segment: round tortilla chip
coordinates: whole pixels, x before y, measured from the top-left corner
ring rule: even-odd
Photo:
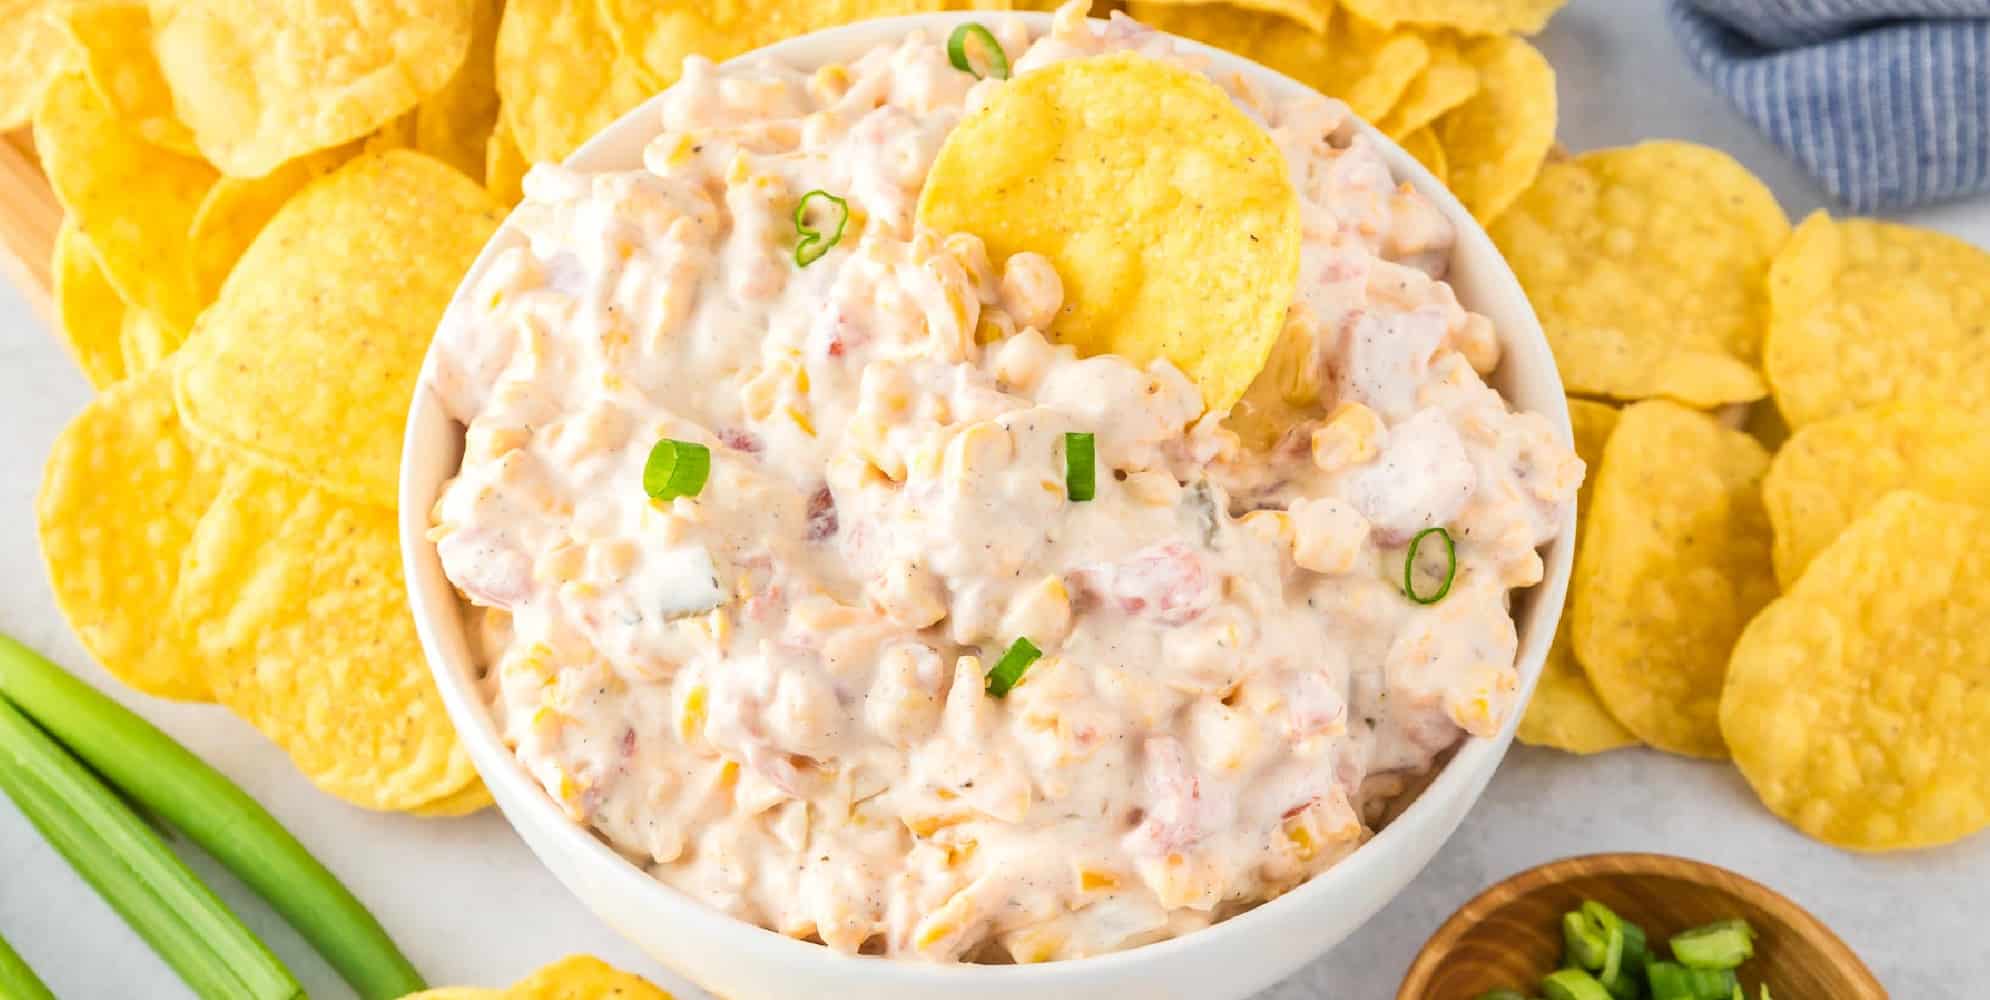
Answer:
[[[471,815],[493,804],[494,800],[487,787],[479,779],[462,789],[408,810],[413,815],[425,818],[456,818]]]
[[[1624,399],[1667,397],[1701,408],[1759,399],[1767,388],[1757,370],[1767,307],[1765,280],[1770,259],[1788,236],[1788,222],[1772,193],[1740,164],[1718,150],[1677,141],[1653,141],[1635,146],[1595,151],[1542,169],[1538,181],[1489,229],[1538,312],[1568,391]]]
[[[171,95],[155,56],[149,10],[143,1],[83,4],[66,10],[61,19],[81,58],[82,68],[97,92],[142,140],[185,156],[198,157],[191,131],[179,120],[173,108]]]
[[[0,133],[10,132],[28,123],[40,102],[45,87],[63,69],[68,52],[62,40],[63,28],[53,15],[76,4],[79,0],[0,0]]]
[[[638,976],[623,972],[594,957],[574,955],[549,964],[507,989],[494,990],[471,987],[438,988],[410,995],[402,1000],[672,1000],[671,995]]]
[[[1408,153],[1433,174],[1440,183],[1447,183],[1449,170],[1445,152],[1433,129],[1426,127],[1412,132],[1398,140],[1399,145]]]
[[[1340,0],[1351,12],[1385,25],[1412,24],[1420,27],[1453,29],[1469,34],[1498,35],[1516,33],[1531,35],[1541,30],[1567,0]]]
[[[472,0],[472,32],[467,54],[448,84],[417,106],[414,118],[414,148],[458,169],[473,180],[483,182],[486,147],[499,115],[499,100],[495,78],[495,43],[504,0]]]
[[[1769,326],[1763,361],[1779,407],[1792,428],[1871,404],[1914,398],[1949,402],[1967,410],[1990,410],[1990,354],[1983,350],[1984,333],[1990,328],[1990,253],[1953,237],[1925,229],[1865,219],[1834,220],[1819,211],[1808,217],[1779,251],[1769,272]]]
[[[360,143],[351,143],[294,159],[259,178],[221,177],[207,192],[189,225],[187,262],[190,278],[201,301],[217,301],[229,272],[278,210],[311,182],[336,170],[359,151]]]
[[[1356,116],[1373,123],[1383,119],[1419,77],[1432,58],[1427,41],[1412,32],[1387,30],[1340,12],[1321,31],[1297,31],[1288,18],[1215,4],[1177,5],[1136,0],[1127,4],[1128,15],[1154,28],[1229,51],[1295,78],[1324,94],[1342,100]]]
[[[1774,556],[1777,576],[1785,590],[1793,586],[1814,558],[1851,523],[1892,490],[1908,489],[1932,499],[1990,507],[1990,437],[1983,433],[1981,416],[1943,405],[1923,402],[1871,408],[1810,424],[1793,434],[1774,459],[1764,483],[1764,499],[1775,534]]]
[[[300,771],[324,791],[361,807],[382,810],[419,809],[471,786],[477,775],[454,733],[419,646],[403,588],[395,514],[391,509],[348,503],[296,480],[248,465],[230,467],[217,497],[195,531],[172,611],[194,638],[214,697],[287,751]]]
[[[188,125],[205,157],[231,176],[258,177],[299,156],[366,136],[444,87],[464,60],[472,30],[471,0],[288,0],[278,5],[247,0],[150,0],[155,50],[180,118]]]
[[[94,249],[106,277],[123,298],[178,330],[191,327],[202,305],[183,266],[188,228],[203,197],[218,175],[205,163],[145,142],[109,105],[81,72],[68,72],[51,81],[35,118],[35,135],[42,166],[60,203]]]
[[[170,605],[183,574],[183,558],[200,519],[219,491],[220,468],[183,433],[173,405],[169,369],[159,368],[111,387],[76,416],[56,440],[45,469],[35,509],[41,549],[57,605],[84,645],[108,672],[135,690],[164,698],[207,701],[211,696],[195,649],[171,623]]]
[[[528,163],[561,161],[588,138],[662,88],[663,82],[655,78],[637,56],[620,51],[602,8],[607,5],[566,0],[508,0],[495,42],[494,71],[502,124]],[[667,15],[650,4],[649,15],[666,21],[689,14]]]
[[[1424,40],[1429,49],[1429,65],[1405,90],[1394,106],[1376,125],[1385,134],[1399,141],[1426,128],[1442,116],[1473,97],[1480,88],[1478,68],[1466,60],[1458,44],[1449,38],[1433,36]]]
[[[984,240],[992,261],[1030,250],[1047,256],[1064,283],[1064,303],[1048,334],[1086,354],[1115,353],[1143,364],[1165,357],[1196,382],[1210,411],[1228,411],[1263,366],[1293,300],[1299,253],[1299,204],[1282,156],[1266,131],[1237,108],[1223,91],[1198,73],[1128,53],[1059,62],[1009,81],[950,134],[937,155],[918,204],[919,223],[935,231],[972,233]]]
[[[235,267],[218,300],[204,313],[177,369],[176,396],[185,423],[199,438],[355,501],[392,509],[395,501],[402,432],[420,364],[438,321],[465,270],[498,224],[499,209],[477,185],[443,163],[414,152],[399,150],[353,160],[291,198],[265,226]]]
[[[1990,591],[1976,565],[1976,543],[1990,531],[1990,511],[1898,491],[1881,500],[1821,552],[1794,587],[1750,622],[1735,648],[1720,706],[1720,724],[1742,773],[1769,809],[1818,840],[1848,849],[1874,851],[1934,846],[1957,840],[1990,826],[1990,634],[1981,625],[1990,615]]]
[[[106,388],[124,377],[128,369],[119,342],[128,308],[104,276],[94,250],[69,219],[65,219],[56,239],[51,272],[58,331],[68,345],[83,375],[98,389]]]
[[[1637,744],[1639,740],[1607,711],[1573,652],[1571,638],[1572,615],[1564,613],[1532,697],[1515,735],[1524,743],[1552,747],[1576,754],[1591,754]],[[1568,401],[1576,453],[1586,465],[1585,479],[1578,491],[1577,508],[1586,523],[1596,473],[1605,445],[1619,418],[1619,410],[1606,404],[1574,399]],[[1580,546],[1584,525],[1579,523],[1576,543]]]
[[[1479,90],[1468,100],[1440,117],[1435,124],[1446,151],[1453,190],[1482,225],[1499,217],[1532,184],[1554,142],[1558,111],[1554,70],[1536,49],[1518,38],[1494,37],[1471,41],[1461,50],[1466,61],[1478,71]]]
[[[1769,559],[1770,532],[1759,489],[1769,461],[1766,451],[1749,435],[1721,426],[1710,416],[1658,399],[1624,408],[1599,462],[1572,587],[1574,653],[1609,712],[1641,740],[1668,752],[1711,758],[1726,756],[1717,719],[1727,657],[1747,620],[1777,594]]]
[[[1334,7],[1332,0],[1231,0],[1227,3],[1217,0],[1142,0],[1139,6],[1149,9],[1172,6],[1208,6],[1214,12],[1228,15],[1240,10],[1280,16],[1317,34],[1325,34],[1328,30]],[[1132,14],[1136,19],[1146,22],[1147,18],[1138,14]]]

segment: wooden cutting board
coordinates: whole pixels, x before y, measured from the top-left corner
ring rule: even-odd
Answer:
[[[63,214],[35,156],[30,133],[24,129],[0,137],[0,275],[15,285],[34,310],[45,320],[52,319],[52,283],[49,265]]]

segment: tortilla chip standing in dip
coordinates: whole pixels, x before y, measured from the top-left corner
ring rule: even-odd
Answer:
[[[1210,79],[1166,37],[1125,19],[1103,28],[1071,4],[1040,34],[1016,20],[964,27],[950,40],[914,34],[810,73],[762,59],[723,69],[694,57],[659,103],[662,126],[639,169],[595,174],[537,165],[491,262],[443,318],[432,389],[466,429],[463,462],[432,510],[442,568],[466,600],[499,731],[525,768],[568,813],[670,885],[737,918],[838,949],[933,961],[1041,961],[1098,954],[1190,932],[1292,888],[1357,848],[1395,791],[1467,734],[1497,734],[1518,700],[1511,591],[1536,584],[1583,467],[1545,417],[1515,412],[1482,380],[1500,361],[1496,333],[1443,284],[1454,230],[1326,98],[1275,100]],[[1317,346],[1280,356],[1294,418],[1264,449],[1246,448],[1223,421],[1277,342]]]

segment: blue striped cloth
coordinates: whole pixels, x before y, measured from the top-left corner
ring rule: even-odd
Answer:
[[[1904,208],[1990,191],[1990,0],[1668,0],[1671,25],[1694,67],[1745,116],[1851,210],[1861,212]]]

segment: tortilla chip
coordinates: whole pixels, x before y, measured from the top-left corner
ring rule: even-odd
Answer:
[[[493,804],[493,799],[487,787],[480,781],[475,781],[462,789],[408,810],[411,814],[426,818],[456,818],[471,815]]]
[[[486,153],[484,172],[486,190],[499,205],[508,208],[517,205],[523,198],[522,186],[523,178],[530,166],[505,127],[500,123],[489,138]]]
[[[1749,435],[1721,427],[1710,416],[1658,399],[1624,408],[1595,471],[1594,495],[1577,559],[1571,611],[1575,654],[1611,715],[1642,740],[1662,750],[1699,757],[1725,757],[1717,714],[1727,657],[1747,620],[1777,594],[1769,560],[1770,532],[1759,489],[1769,456]]]
[[[1948,402],[1966,409],[1990,412],[1990,354],[1984,350],[1984,334],[1990,327],[1990,253],[1950,236],[1928,230],[1865,219],[1833,220],[1819,211],[1808,217],[1776,255],[1769,276],[1770,323],[1763,361],[1780,410],[1793,428],[1872,404],[1908,399]]]
[[[1540,53],[1527,43],[1516,38],[1496,37],[1471,41],[1462,50],[1464,57],[1478,72],[1479,89],[1472,98],[1440,117],[1435,126],[1445,147],[1452,174],[1452,189],[1483,225],[1497,218],[1531,185],[1554,141],[1558,110],[1554,71]]]
[[[208,165],[143,141],[112,109],[81,72],[62,73],[50,83],[34,122],[38,152],[56,197],[94,249],[107,279],[126,301],[147,310],[167,325],[181,329],[189,328],[202,307],[182,263],[188,229],[202,197],[218,175]]]
[[[82,68],[101,97],[140,139],[183,156],[198,157],[191,131],[176,117],[171,96],[152,48],[153,37],[148,6],[142,2],[94,3],[73,7],[62,14],[64,26],[82,56]]]
[[[1334,8],[1333,0],[1230,0],[1226,3],[1219,0],[1144,0],[1142,7],[1187,6],[1206,6],[1215,11],[1226,13],[1239,10],[1280,16],[1313,32],[1323,34],[1327,31]],[[1144,22],[1148,19],[1137,15],[1132,15]]]
[[[230,467],[215,501],[194,532],[172,612],[195,635],[208,683],[216,698],[287,751],[300,771],[326,792],[364,808],[383,810],[419,808],[462,790],[477,779],[470,760],[458,743],[417,641],[402,582],[395,515],[391,509],[347,503],[295,480],[248,465]]]
[[[472,33],[467,55],[447,85],[416,108],[414,120],[414,148],[451,165],[480,184],[484,180],[485,150],[500,113],[494,66],[496,37],[504,0],[472,0]]]
[[[1750,622],[1734,651],[1720,708],[1720,724],[1743,774],[1769,809],[1813,837],[1843,848],[1870,851],[1928,847],[1953,842],[1990,826],[1990,634],[1981,625],[1990,615],[1990,589],[1975,563],[1977,544],[1990,530],[1990,511],[1898,491],[1881,500],[1818,555],[1793,588]]]
[[[1235,106],[1226,93],[1198,73],[1128,52],[1055,63],[1011,80],[947,136],[929,174],[917,209],[920,223],[941,233],[968,232],[983,239],[994,262],[1027,250],[1047,256],[1063,282],[1064,302],[1048,334],[1086,354],[1115,353],[1141,364],[1166,357],[1198,384],[1210,411],[1229,410],[1262,368],[1293,300],[1299,249],[1299,203],[1280,153],[1266,131]],[[1017,211],[1018,197],[1026,197],[1033,210]]]
[[[1809,424],[1795,433],[1775,457],[1764,483],[1764,499],[1775,534],[1775,568],[1783,588],[1792,588],[1815,557],[1849,525],[1889,493],[1904,488],[1935,500],[1990,507],[1990,437],[1982,433],[1983,416],[1929,403],[1905,403],[1868,409]]]
[[[420,364],[437,322],[462,275],[498,224],[498,209],[477,185],[440,162],[414,152],[396,151],[354,160],[296,195],[272,218],[240,261],[183,351],[175,392],[187,426],[203,440],[254,458],[348,500],[388,508],[394,507],[403,426]]]
[[[1574,655],[1571,638],[1572,615],[1564,613],[1535,690],[1515,736],[1524,743],[1553,747],[1577,754],[1591,754],[1638,744],[1638,739],[1609,713]],[[1583,400],[1568,400],[1576,452],[1588,468],[1578,493],[1577,506],[1586,525],[1596,474],[1607,441],[1619,419],[1619,410],[1607,405]],[[1583,525],[1578,525],[1577,544],[1581,544]]]
[[[1512,33],[1531,34],[1538,32],[1568,0],[1341,0],[1349,10],[1378,23],[1390,26],[1406,24],[1424,27],[1453,29],[1470,34],[1499,35]]]
[[[1339,12],[1324,32],[1299,31],[1283,17],[1206,4],[1191,6],[1130,2],[1126,8],[1132,17],[1157,29],[1225,49],[1279,71],[1347,104],[1352,113],[1370,122],[1381,120],[1423,71],[1431,56],[1425,40],[1411,32],[1391,32]]]
[[[508,0],[496,40],[494,71],[504,127],[528,163],[558,162],[601,129],[664,86],[636,57],[618,50],[613,33],[597,4],[552,0]],[[646,17],[665,23],[696,16],[685,11],[665,12],[649,6]]]
[[[366,136],[438,91],[453,77],[468,49],[473,24],[469,0],[290,0],[276,5],[249,0],[150,0],[156,51],[180,118],[188,125],[205,157],[231,176],[260,177],[295,157]]]
[[[1440,183],[1448,184],[1449,170],[1445,152],[1433,129],[1426,127],[1416,130],[1397,141],[1402,148],[1433,174]]]
[[[1474,96],[1480,88],[1478,68],[1466,60],[1458,44],[1447,37],[1426,38],[1429,54],[1429,65],[1405,90],[1393,108],[1376,125],[1381,131],[1398,141],[1424,128]]]
[[[128,377],[136,377],[161,364],[175,353],[183,339],[181,335],[168,329],[142,309],[127,308],[123,315],[119,337],[120,354]]]
[[[199,300],[210,303],[219,298],[224,282],[237,262],[277,211],[309,183],[334,171],[357,154],[360,144],[351,144],[306,155],[288,162],[260,178],[222,177],[207,191],[189,227],[187,266]]]
[[[219,489],[220,467],[183,433],[172,401],[170,372],[161,368],[111,387],[76,416],[54,442],[35,508],[43,557],[57,605],[85,647],[116,678],[140,692],[167,698],[202,701],[211,697],[196,649],[172,625],[168,607],[182,577],[183,553]]]
[[[671,995],[638,976],[620,971],[593,957],[575,955],[549,964],[508,989],[494,990],[466,987],[434,989],[410,995],[403,1000],[672,1000]]]
[[[51,268],[54,301],[58,320],[58,331],[69,346],[79,368],[95,388],[103,389],[123,378],[127,371],[120,345],[120,335],[127,307],[104,276],[94,250],[69,220],[65,220],[57,236]]]
[[[1543,169],[1533,188],[1489,229],[1535,306],[1569,392],[1631,399],[1665,396],[1701,408],[1760,398],[1767,390],[1757,370],[1767,313],[1766,280],[1770,260],[1788,236],[1788,223],[1771,192],[1724,152],[1683,142],[1657,141],[1630,147],[1595,151]]]
[[[78,0],[0,0],[0,132],[8,132],[27,124],[41,101],[44,88],[63,68],[69,54],[63,42],[63,28],[54,16]]]

